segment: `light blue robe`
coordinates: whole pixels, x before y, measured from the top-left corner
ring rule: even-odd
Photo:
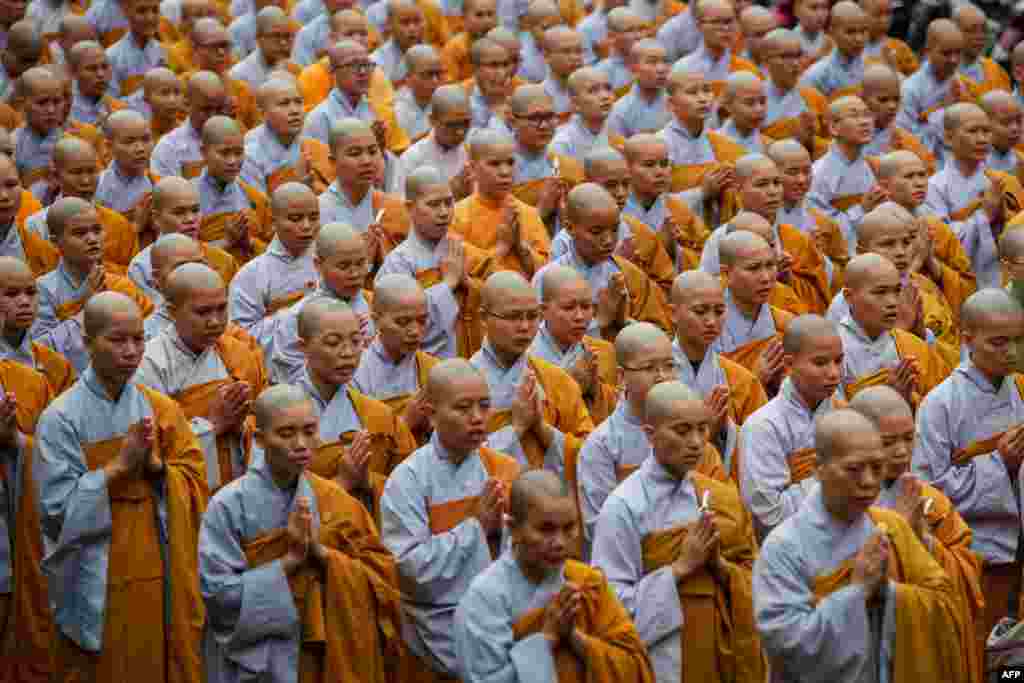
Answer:
[[[198,177],[192,179],[192,183],[196,188],[199,195],[201,218],[226,213],[238,213],[244,210],[255,208],[252,202],[240,183],[238,179],[226,184],[210,175],[205,167]],[[227,237],[221,239],[210,241],[209,244],[223,249],[229,246]]]
[[[421,107],[410,89],[406,86],[399,89],[395,97],[394,110],[398,125],[407,135],[411,139],[417,139],[433,130],[430,118],[432,107],[429,101],[426,107]],[[404,181],[400,186],[401,192],[404,197]]]
[[[297,136],[287,148],[280,137],[264,123],[246,133],[244,145],[245,156],[239,177],[248,184],[264,193],[269,195],[267,180],[272,174],[283,168],[293,167],[298,163],[301,152],[301,136]]]
[[[363,394],[381,401],[414,394],[420,390],[418,367],[415,353],[408,354],[396,362],[386,351],[378,338],[373,340],[363,353],[358,367],[352,380],[353,387]]]
[[[57,268],[36,280],[39,298],[38,311],[35,323],[31,331],[34,340],[38,341],[64,356],[72,365],[78,373],[82,373],[89,364],[89,359],[84,340],[83,311],[72,317],[60,321],[57,315],[57,308],[65,303],[84,297],[88,287],[86,277],[76,283],[62,260]]]
[[[405,196],[406,177],[421,166],[431,166],[441,174],[445,180],[449,181],[461,172],[468,162],[468,153],[465,145],[457,145],[449,149],[445,149],[437,143],[433,130],[427,136],[413,144],[403,152],[397,165],[395,182],[396,186],[396,193],[403,197]]]
[[[925,59],[916,72],[904,80],[901,87],[901,107],[896,119],[896,125],[924,140],[927,136],[925,128],[926,124],[922,119],[923,114],[943,100],[954,82],[952,77],[940,83],[936,78],[929,62]]]
[[[105,51],[112,69],[111,92],[119,96],[122,92],[122,84],[128,78],[134,76],[143,76],[151,69],[167,65],[167,53],[162,44],[156,39],[149,40],[144,48],[140,48],[130,31]]]
[[[192,125],[191,119],[186,119],[181,125],[164,135],[155,146],[151,158],[150,166],[153,173],[161,177],[176,176],[183,177],[182,163],[204,162],[204,158],[201,151],[201,139],[199,134]]]
[[[374,222],[375,216],[373,204],[373,188],[369,189],[361,200],[358,205],[353,205],[348,193],[340,188],[338,181],[336,179],[319,197],[320,220],[322,225],[333,222],[341,222],[346,223],[358,231],[365,233],[369,225]]]
[[[950,163],[929,179],[927,197],[922,207],[924,215],[934,215],[948,224],[963,246],[972,264],[972,269],[976,275],[979,289],[1002,286],[997,243],[984,207],[977,209],[967,220],[954,221],[951,215],[969,204],[984,193],[992,183],[985,174],[985,168],[981,167],[969,178],[964,177],[955,163]]]
[[[325,11],[309,19],[298,32],[294,39],[292,54],[292,61],[303,68],[317,62],[319,52],[326,47],[330,32],[329,14]]]
[[[370,54],[370,60],[378,65],[392,83],[399,83],[408,77],[408,68],[404,59],[404,55],[393,39],[392,39],[387,41]]]
[[[722,332],[711,346],[714,351],[720,353],[729,353],[746,344],[776,335],[777,331],[772,313],[768,304],[763,304],[754,320],[748,320],[733,303],[731,292],[727,289],[725,293],[726,305],[726,314]]]
[[[153,188],[153,183],[147,174],[134,177],[127,176],[122,173],[115,159],[107,167],[100,175],[94,200],[99,205],[122,214],[127,213],[136,206],[146,193],[151,192]]]
[[[854,205],[843,211],[833,206],[832,201],[849,196],[867,194],[876,184],[876,179],[863,151],[854,159],[847,158],[837,145],[833,144],[825,155],[813,163],[812,170],[812,182],[807,197],[809,206],[822,212],[839,223],[840,228],[847,242],[851,256],[855,254],[856,241],[856,228],[860,223],[865,213],[860,203]]]
[[[516,75],[523,79],[532,83],[539,83],[545,80],[550,73],[542,51],[534,39],[532,34],[527,31],[522,31],[518,33],[520,45],[520,57],[518,70]]]
[[[357,118],[372,125],[376,118],[365,95],[353,106],[348,96],[341,93],[335,86],[324,101],[319,104],[307,115],[302,137],[308,137],[316,139],[327,145],[329,141],[330,126],[335,121],[342,118]]]
[[[271,71],[271,67],[266,61],[260,48],[254,45],[253,47],[247,47],[242,54],[244,57],[228,71],[228,77],[243,81],[249,84],[251,90],[255,91],[266,82]]]
[[[634,81],[634,76],[622,56],[613,53],[595,65],[595,68],[601,71],[607,75],[613,92],[617,92],[621,89],[631,85]]]
[[[624,138],[628,138],[640,133],[653,133],[660,130],[668,124],[672,117],[667,108],[667,94],[666,90],[661,90],[653,100],[648,100],[641,94],[638,86],[634,84],[630,91],[615,103],[608,118],[607,127],[609,131]]]
[[[26,256],[19,232],[14,226],[13,222],[0,230],[0,256],[7,256],[15,258],[22,261],[26,261]]]
[[[672,17],[659,28],[656,35],[658,41],[665,47],[669,61],[674,62],[700,49],[703,44],[703,38],[692,12],[688,8]]]
[[[799,81],[799,85],[812,87],[829,99],[837,90],[858,86],[862,83],[864,72],[864,63],[862,54],[852,59],[840,53],[838,49],[834,49],[830,55],[816,62],[804,72]]]
[[[608,137],[610,132],[607,121],[596,134],[588,128],[578,114],[574,114],[569,121],[558,128],[549,146],[550,151],[559,154],[581,160],[593,150],[611,147]]]
[[[566,266],[574,269],[586,280],[592,290],[592,299],[596,306],[601,291],[607,288],[611,277],[620,272],[620,268],[613,259],[609,258],[600,263],[588,264],[578,255],[574,244],[567,252],[552,260],[535,273],[532,283],[538,293],[538,297],[543,298],[543,282],[545,274],[549,269],[559,266]],[[597,337],[601,337],[601,331],[595,314],[588,327],[587,334]]]

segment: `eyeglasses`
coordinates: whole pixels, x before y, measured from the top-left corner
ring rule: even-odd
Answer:
[[[369,73],[374,67],[374,63],[370,61],[365,61],[363,62],[353,62],[337,65],[334,67],[335,71],[346,70],[358,73]]]
[[[537,114],[527,115],[516,115],[519,119],[524,121],[537,128],[541,128],[547,126],[555,126],[558,119],[557,113],[537,113]]]
[[[499,314],[495,312],[485,310],[484,313],[506,322],[522,322],[533,323],[539,321],[542,313],[538,310],[524,311],[507,314]]]
[[[633,367],[622,365],[621,367],[625,370],[633,372],[637,372],[647,374],[658,374],[673,375],[678,372],[679,366],[674,360],[665,362],[657,362],[644,366]]]

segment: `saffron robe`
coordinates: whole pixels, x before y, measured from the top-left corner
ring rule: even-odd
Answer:
[[[497,242],[498,229],[504,217],[506,204],[511,203],[518,216],[521,238],[532,254],[534,263],[538,269],[546,263],[550,255],[550,239],[546,228],[535,208],[511,196],[497,202],[478,193],[474,193],[456,204],[450,230],[459,235],[469,243],[481,250],[489,251],[493,250]],[[515,254],[511,253],[496,265],[501,269],[516,270],[528,278],[533,276],[534,272],[527,272]]]
[[[794,316],[766,303],[762,305],[755,320],[751,321],[742,314],[732,301],[731,291],[726,290],[726,300],[727,310],[722,332],[712,345],[712,349],[757,375],[759,367],[761,354],[775,339],[780,339]]]
[[[12,361],[42,374],[49,384],[52,396],[58,396],[71,386],[77,378],[76,373],[70,362],[60,354],[50,348],[31,339],[29,334],[25,333],[19,346],[14,347],[8,343],[6,339],[0,337],[0,359]]]
[[[583,392],[583,397],[594,424],[600,424],[613,412],[619,397],[618,367],[613,344],[603,339],[586,336],[579,342],[568,348],[563,348],[550,332],[546,322],[541,324],[537,334],[527,353],[547,361],[568,372],[583,356],[588,350],[593,356],[597,366],[597,381],[588,394]]]

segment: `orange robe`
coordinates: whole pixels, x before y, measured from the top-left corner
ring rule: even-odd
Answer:
[[[35,363],[35,370],[43,374],[46,378],[50,386],[53,397],[60,395],[74,383],[77,378],[76,373],[70,362],[61,354],[38,342],[32,341],[31,347]]]
[[[781,339],[789,323],[796,316],[774,307],[769,308],[775,324],[776,334],[763,339],[750,342],[727,353],[722,353],[721,356],[736,363],[757,376],[761,353],[775,340]]]
[[[479,350],[482,344],[484,333],[480,311],[482,304],[482,284],[486,277],[497,270],[493,267],[493,259],[471,245],[466,243],[467,271],[473,275],[455,290],[454,295],[459,307],[459,312],[452,332],[455,336],[458,357],[469,358]],[[415,277],[424,290],[441,282],[444,276],[439,267],[416,271]]]
[[[324,101],[335,86],[335,80],[329,68],[329,62],[326,56],[311,65],[305,67],[299,76],[299,85],[307,113],[311,111],[319,104]],[[393,86],[384,73],[380,68],[375,68],[371,74],[369,90],[367,94],[367,99],[373,111],[377,112],[393,108],[395,94]]]
[[[652,323],[668,333],[672,331],[672,320],[667,299],[662,289],[657,286],[635,265],[621,256],[613,255],[612,259],[624,276],[625,284],[628,295],[626,318],[637,321]]]
[[[478,193],[474,193],[456,204],[450,230],[459,235],[470,244],[484,251],[492,251],[497,243],[498,229],[504,219],[505,207],[510,203],[514,208],[518,216],[521,236],[533,255],[534,265],[538,269],[546,263],[550,255],[550,240],[547,230],[536,209],[512,196],[496,201]],[[528,272],[515,254],[508,254],[498,265],[507,270],[516,270],[529,279],[535,274]]]
[[[824,314],[832,300],[835,286],[830,285],[823,255],[810,237],[793,226],[781,223],[778,227],[781,246],[793,259],[790,284],[800,300],[804,302],[809,312]]]
[[[976,81],[960,72],[960,76],[970,95],[974,99],[979,99],[986,93],[997,90],[1010,92],[1014,89],[1010,78],[1004,68],[988,57],[981,57],[979,60],[983,76],[982,81]]]
[[[668,296],[675,277],[675,264],[656,232],[635,217],[623,213],[619,218],[629,226],[631,233],[632,252],[627,259],[635,265]]]
[[[133,300],[138,306],[144,319],[154,311],[154,304],[125,276],[105,271],[105,289],[123,294]],[[58,318],[62,321],[73,317],[84,309],[89,297],[87,296],[80,299],[68,301],[58,305],[56,312]]]
[[[303,138],[300,142],[300,161],[295,165],[282,167],[265,178],[269,194],[272,194],[277,187],[289,182],[300,182],[306,184],[318,195],[325,191],[329,185],[337,179],[336,166],[332,163],[329,147],[322,142],[313,138]]]
[[[889,330],[895,341],[896,350],[899,357],[916,359],[920,373],[912,402],[916,408],[920,400],[945,379],[953,369],[939,352],[915,335],[902,329]],[[866,388],[889,383],[890,368],[882,368],[875,372],[858,378],[844,385],[844,392],[847,400],[853,399],[856,394]]]
[[[687,203],[672,195],[665,194],[665,205],[670,219],[674,225],[681,229],[682,237],[675,246],[676,251],[673,268],[678,265],[678,272],[698,269],[705,243],[711,233],[703,219],[692,211]],[[657,229],[652,226],[652,230]]]
[[[444,46],[441,52],[441,58],[445,73],[446,82],[455,83],[467,80],[473,77],[474,73],[472,64],[470,60],[469,51],[472,44],[469,34],[463,31],[450,39]]]
[[[891,58],[869,57],[865,58],[865,65],[876,63],[886,64],[898,72],[904,77],[908,77],[919,69],[919,61],[917,56],[907,43],[899,39],[891,37],[885,37],[883,49],[889,52]]]
[[[594,357],[597,365],[598,382],[591,389],[590,393],[582,395],[594,425],[599,425],[613,413],[619,397],[618,367],[613,344],[603,339],[585,336],[581,342]]]
[[[747,154],[745,149],[729,138],[715,131],[706,130],[707,139],[710,143],[716,161],[711,163],[686,165],[673,165],[672,172],[671,192],[679,192],[700,186],[705,175],[711,171],[722,166],[730,166]],[[718,209],[717,215],[718,221],[713,220],[712,202],[705,201],[705,208],[703,218],[705,224],[714,225],[730,220],[738,211],[738,196],[735,190],[727,189],[714,202]]]
[[[273,222],[269,199],[266,195],[239,179],[238,182],[252,206],[240,212],[230,212],[211,214],[202,217],[200,227],[200,239],[204,242],[225,242],[227,238],[227,227],[231,221],[238,220],[238,216],[244,216],[248,222],[251,249],[248,254],[234,245],[228,245],[224,248],[241,266],[251,258],[262,252],[273,238]]]
[[[76,137],[90,143],[97,155],[99,167],[104,169],[110,163],[111,159],[109,148],[105,136],[97,127],[68,118],[65,123],[60,138],[71,137]],[[23,186],[28,188],[37,182],[50,177],[51,171],[49,164],[28,171],[22,178]],[[23,121],[19,120],[18,124],[23,126]]]
[[[26,227],[27,218],[43,208],[39,202],[29,190],[22,190],[20,207],[12,227],[18,231],[19,237],[25,256],[24,260],[35,276],[39,277],[56,268],[60,260],[60,253],[54,245]]]
[[[806,109],[815,117],[814,132],[814,149],[808,150],[814,160],[818,158],[827,152],[831,136],[828,129],[827,118],[828,100],[815,88],[808,86],[796,86],[805,104]],[[803,131],[803,125],[799,116],[795,116],[777,119],[761,129],[762,136],[766,138],[766,142],[791,138],[798,139]]]

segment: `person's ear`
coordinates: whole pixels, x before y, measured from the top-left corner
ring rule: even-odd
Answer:
[[[788,376],[791,371],[795,361],[795,354],[785,353],[782,358],[782,362],[784,370],[784,374]]]

